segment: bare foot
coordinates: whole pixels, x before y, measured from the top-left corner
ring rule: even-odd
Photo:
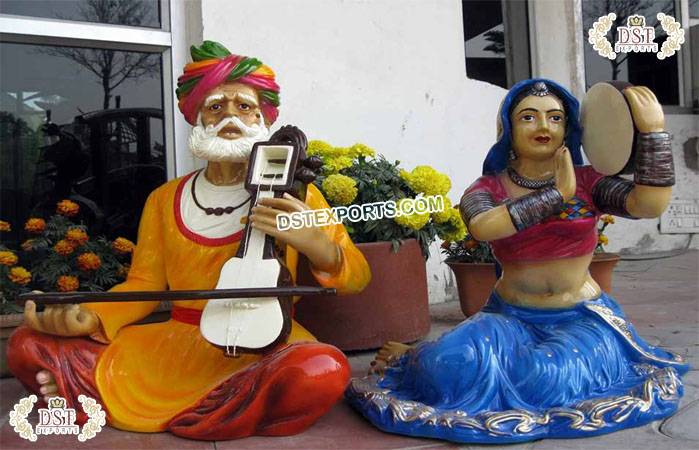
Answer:
[[[40,389],[40,393],[44,396],[43,398],[46,403],[48,403],[49,399],[58,395],[58,391],[56,383],[54,378],[50,372],[46,371],[41,371],[37,373],[36,378],[37,382],[41,385]]]
[[[372,367],[371,367],[368,374],[372,374],[387,366],[390,362],[399,358],[412,348],[407,345],[396,342],[388,342],[379,350],[375,359],[370,363]]]

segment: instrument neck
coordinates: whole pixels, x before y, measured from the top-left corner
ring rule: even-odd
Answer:
[[[245,260],[255,260],[268,259],[274,256],[274,239],[263,232],[251,226],[249,220],[246,223],[246,229],[238,251],[237,256]],[[275,194],[272,190],[258,193],[258,199],[273,198]]]

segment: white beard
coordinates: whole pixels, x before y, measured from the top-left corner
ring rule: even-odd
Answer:
[[[238,163],[247,162],[253,146],[256,142],[263,141],[269,134],[269,130],[264,125],[264,119],[260,118],[260,123],[247,127],[239,118],[235,117],[224,119],[218,124],[204,127],[199,116],[197,126],[193,127],[189,139],[189,148],[193,155],[205,160],[215,162],[233,162]],[[219,130],[232,123],[240,129],[243,136],[236,139],[228,139],[217,136]]]

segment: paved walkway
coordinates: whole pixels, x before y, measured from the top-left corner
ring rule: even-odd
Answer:
[[[375,429],[343,402],[339,404],[306,432],[296,436],[280,438],[256,437],[234,441],[216,442],[193,441],[174,437],[166,433],[152,434],[129,433],[107,427],[95,438],[83,444],[78,443],[74,436],[41,436],[36,444],[22,440],[7,422],[9,413],[17,399],[27,395],[15,379],[0,380],[0,447],[4,450],[25,448],[30,449],[96,448],[103,449],[146,449],[151,448],[186,449],[389,449],[424,448],[457,449],[479,448],[516,450],[533,449],[699,449],[699,252],[688,252],[681,256],[660,260],[638,261],[622,261],[615,270],[613,296],[623,306],[625,313],[641,335],[651,343],[684,355],[694,369],[685,376],[685,395],[676,414],[668,419],[642,427],[593,438],[566,440],[542,440],[524,444],[503,446],[475,446],[457,445],[435,440],[417,439],[388,434]],[[428,338],[435,338],[463,320],[457,302],[432,306],[432,330]],[[354,377],[363,375],[374,352],[356,352],[349,355]]]

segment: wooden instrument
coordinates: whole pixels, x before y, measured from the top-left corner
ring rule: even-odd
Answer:
[[[626,174],[633,173],[637,130],[634,124],[630,108],[622,90],[633,85],[627,82],[615,81],[597,83],[590,88],[585,95],[582,104],[581,124],[582,128],[582,143],[583,149],[592,166],[599,172],[608,175]]]

